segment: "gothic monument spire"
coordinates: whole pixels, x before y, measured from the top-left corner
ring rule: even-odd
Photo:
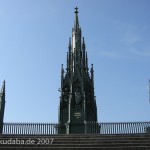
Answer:
[[[4,80],[1,91],[0,92],[0,133],[2,133],[3,127],[4,111],[5,107],[5,82]]]
[[[81,30],[81,29],[79,25],[78,13],[78,9],[76,6],[75,11],[75,17],[74,26],[72,30],[72,38],[69,38],[68,50],[67,55],[67,60],[66,71],[65,73],[63,68],[62,66],[61,73],[61,90],[59,110],[59,121],[58,119],[59,125],[58,132],[61,133],[67,134],[78,133],[85,133],[86,131],[86,123],[89,122],[97,122],[97,112],[96,99],[94,93],[94,73],[93,64],[89,73],[88,64],[88,59],[85,42],[84,37],[82,39]]]

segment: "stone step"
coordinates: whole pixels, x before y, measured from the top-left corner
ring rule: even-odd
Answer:
[[[127,143],[129,144],[122,143],[116,144],[118,143],[108,144],[104,144],[106,143],[102,144],[59,144],[45,145],[4,145],[1,147],[9,147],[7,146],[12,147],[19,147],[17,146],[22,147],[28,147],[29,146],[34,147],[38,146],[39,147],[56,147],[54,146],[61,147],[72,147],[70,146],[76,147],[80,147],[78,146],[83,147],[107,147],[105,146],[109,147],[113,147],[124,146],[150,146],[150,144],[148,143],[140,144],[142,143],[137,144],[133,143]]]
[[[41,150],[58,150],[56,149],[61,150],[88,150],[86,149],[91,150],[95,149],[100,150],[149,150],[150,147],[144,146],[127,146],[123,147],[125,146],[115,147],[59,147],[55,146],[57,147],[14,147],[16,148],[10,147],[8,147],[4,148],[6,147],[1,147],[1,150],[23,150],[21,149],[28,150],[38,150],[36,149]]]
[[[63,150],[68,149],[66,150],[73,149],[82,149],[82,150],[86,149],[90,149],[90,150],[94,149],[98,149],[103,150],[101,149],[108,150],[135,150],[150,150],[150,134],[133,134],[107,135],[92,135],[86,134],[88,135],[0,135],[0,140],[12,140],[16,139],[20,142],[22,140],[25,142],[30,139],[30,141],[31,142],[32,139],[36,143],[28,143],[6,144],[0,144],[0,150],[3,149],[15,149],[13,150],[29,149],[33,150],[38,149],[44,150],[45,149],[58,149]],[[37,143],[39,139],[44,141],[44,145],[43,143]],[[50,141],[46,141],[47,143],[43,140],[48,140]]]
[[[84,136],[78,137],[68,137],[58,136],[60,137],[56,136],[12,136],[6,135],[8,136],[0,136],[1,139],[27,139],[25,140],[30,139],[54,139],[56,141],[85,141],[83,140],[89,141],[93,141],[97,140],[101,141],[108,140],[118,141],[119,139],[119,141],[128,140],[149,140],[150,138],[150,137],[146,136],[144,137],[140,136],[142,137],[138,136],[131,136],[133,137],[127,136],[129,137],[125,136],[126,137],[122,136],[121,137],[117,136],[111,137],[112,136],[104,137],[103,136],[91,137],[93,136],[89,137]]]
[[[30,147],[28,146],[34,147],[38,146],[39,147],[57,147],[55,146],[60,147],[118,147],[133,146],[131,147],[136,146],[145,146],[149,147],[148,146],[150,147],[150,142],[148,141],[149,142],[139,143],[132,143],[134,142],[126,143],[89,143],[91,144],[87,143],[86,144],[80,143],[81,144],[77,143],[73,143],[59,144],[61,143],[57,144],[58,143],[50,144],[39,144],[41,145],[35,144],[26,144],[28,145],[24,144],[19,145],[21,144],[19,144],[13,145],[15,144],[6,144],[1,146],[4,147],[19,147],[17,146],[21,147],[19,146],[24,147]]]

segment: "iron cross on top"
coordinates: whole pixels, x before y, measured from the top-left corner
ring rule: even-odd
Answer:
[[[78,7],[76,7],[75,10],[74,14],[75,12],[77,15],[78,11]]]

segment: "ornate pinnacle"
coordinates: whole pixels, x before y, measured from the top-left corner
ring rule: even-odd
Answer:
[[[5,94],[5,81],[4,79],[3,84],[1,91],[2,94]]]
[[[61,70],[62,76],[64,72],[63,65],[63,64],[61,64]]]
[[[85,44],[84,40],[84,36],[83,39],[83,44]]]
[[[68,47],[71,47],[71,38],[69,38],[69,42]]]
[[[82,42],[83,49],[85,49],[85,45],[84,36],[83,39],[83,44]]]

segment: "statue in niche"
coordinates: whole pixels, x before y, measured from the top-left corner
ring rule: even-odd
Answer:
[[[67,102],[69,101],[69,89],[67,88],[65,88],[63,93],[64,97],[64,101]]]
[[[79,89],[76,89],[74,93],[75,93],[75,102],[78,106],[80,104],[81,100],[81,92],[80,94]]]

